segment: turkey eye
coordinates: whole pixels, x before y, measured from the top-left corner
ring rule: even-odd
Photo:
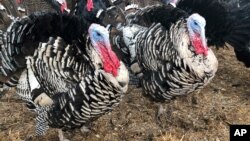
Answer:
[[[98,32],[97,31],[97,36],[101,36],[102,35]]]
[[[195,23],[193,24],[197,26],[199,24],[197,22],[193,22]]]

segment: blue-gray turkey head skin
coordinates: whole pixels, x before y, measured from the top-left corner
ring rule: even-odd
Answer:
[[[87,37],[77,43],[68,44],[59,37],[55,38],[51,37],[47,43],[40,43],[33,56],[27,57],[27,70],[23,72],[17,88],[17,92],[27,103],[28,107],[35,111],[37,114],[37,118],[36,135],[43,135],[49,127],[57,128],[65,130],[70,130],[76,128],[80,128],[104,114],[110,111],[119,104],[124,94],[127,90],[129,81],[128,72],[124,64],[120,61],[112,50],[110,44],[108,30],[99,25],[93,24],[89,28]]]
[[[205,28],[206,22],[204,18],[198,14],[189,15],[185,12],[172,6],[155,5],[144,8],[135,13],[134,19],[131,22],[131,24],[127,25],[122,28],[123,34],[123,40],[129,50],[130,60],[130,69],[141,78],[141,83],[144,90],[145,94],[151,96],[154,100],[161,101],[168,100],[176,96],[185,95],[202,88],[210,82],[215,75],[218,67],[217,59],[211,49],[207,47],[207,44],[205,34]]]

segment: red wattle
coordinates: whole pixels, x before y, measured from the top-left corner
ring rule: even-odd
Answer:
[[[113,74],[113,76],[117,76],[118,74],[118,69],[120,66],[120,62],[118,58],[115,53],[111,50],[108,50],[107,47],[100,47],[100,52],[102,56],[103,65],[104,69],[105,72]]]
[[[204,46],[200,37],[199,36],[195,36],[192,40],[192,45],[194,46],[196,54],[204,54],[206,57],[208,53],[208,49],[207,46]]]
[[[87,0],[87,9],[89,12],[92,11],[93,7],[94,9],[93,0]]]

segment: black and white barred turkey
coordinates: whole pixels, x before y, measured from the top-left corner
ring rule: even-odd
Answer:
[[[194,14],[189,16],[185,13],[170,6],[150,6],[136,13],[138,15],[138,22],[149,18],[148,14],[154,17],[154,14],[162,13],[161,18],[164,20],[160,23],[152,23],[148,28],[146,24],[137,25],[133,23],[123,28],[123,35],[124,43],[128,46],[131,62],[131,70],[141,78],[141,83],[145,93],[157,100],[162,100],[171,99],[173,96],[184,95],[193,91],[201,88],[209,82],[214,77],[218,64],[217,60],[211,49],[207,48],[205,37],[205,28],[206,22],[204,18],[197,14]],[[150,20],[145,22],[151,22]]]
[[[112,50],[109,41],[109,32],[101,26],[92,25],[89,30],[90,37],[87,37],[87,27],[93,22],[84,17],[66,14],[40,12],[32,14],[27,17],[15,20],[11,25],[5,35],[1,52],[2,66],[2,73],[8,76],[14,74],[19,71],[23,72],[19,81],[17,92],[22,98],[28,102],[27,106],[38,114],[36,135],[44,134],[48,127],[48,125],[52,127],[67,130],[74,128],[78,128],[97,118],[101,115],[109,111],[118,104],[127,88],[128,82],[128,72],[124,65],[119,60]],[[61,135],[60,140],[65,140]],[[108,13],[102,16],[109,16]],[[39,42],[45,42],[43,45]],[[95,15],[97,13],[89,13]]]
[[[195,2],[201,2],[199,9],[206,9],[206,11],[213,16],[205,19],[197,13],[189,15],[189,13],[172,5],[161,5],[149,6],[136,11],[137,12],[128,14],[127,18],[128,24],[120,28],[123,33],[123,37],[118,40],[125,42],[119,45],[123,50],[124,43],[128,50],[129,51],[123,51],[130,57],[131,65],[131,70],[141,78],[142,86],[146,94],[159,101],[170,99],[175,96],[187,94],[203,87],[211,81],[217,71],[218,63],[216,58],[211,49],[208,48],[208,45],[223,45],[226,43],[236,47],[245,47],[249,40],[250,26],[249,4],[241,8],[233,9],[230,13],[227,9],[227,5],[214,0],[207,1],[203,0],[194,0],[188,4],[195,4]],[[237,20],[236,16],[246,16]]]
[[[111,111],[120,101],[128,86],[128,72],[124,64],[120,61],[112,50],[109,40],[109,34],[108,30],[101,26],[93,23],[89,28],[88,33],[90,35],[83,35],[82,39],[72,43],[73,44],[66,44],[61,37],[52,38],[46,43],[41,43],[33,56],[27,58],[27,70],[22,73],[17,89],[17,93],[28,102],[28,107],[36,111],[37,115],[36,135],[43,135],[49,126],[55,128],[66,130],[77,128],[80,128],[99,117],[105,113]],[[64,140],[60,130],[59,132],[60,140]]]
[[[79,29],[69,27],[71,26],[80,27],[77,25],[69,25],[68,21],[69,17],[65,19],[64,18],[60,19],[60,14],[63,14],[63,17],[67,17],[65,12],[56,11],[58,12],[50,14],[52,15],[42,16],[45,12],[40,15],[39,12],[35,14],[31,14],[28,18],[22,19],[20,20],[19,18],[15,19],[8,29],[7,33],[1,32],[2,39],[1,46],[1,50],[0,52],[1,64],[0,66],[2,78],[4,75],[4,80],[1,85],[1,89],[3,90],[16,86],[19,77],[19,73],[26,66],[25,61],[25,56],[28,55],[33,54],[34,49],[35,49],[40,41],[45,41],[51,36],[57,36],[61,34],[64,34],[62,38],[68,43],[75,39],[80,35],[76,33],[75,35],[66,33],[57,33],[61,31],[60,27],[65,27],[65,25],[67,29],[79,30]],[[77,0],[73,10],[70,11],[76,12],[73,15],[83,19],[91,23],[95,22],[104,25],[111,24],[115,25],[117,21],[123,22],[124,18],[116,16],[120,12],[114,7],[107,7],[111,5],[108,0],[104,1],[78,0]],[[32,32],[26,37],[25,35],[31,27]],[[56,3],[60,6],[66,10],[64,5],[58,2]],[[52,4],[57,1],[52,0]],[[33,29],[33,24],[36,25]],[[70,31],[71,33],[76,32],[74,31]],[[20,27],[23,30],[19,30]],[[109,17],[113,17],[112,19]],[[58,25],[62,23],[62,25]]]

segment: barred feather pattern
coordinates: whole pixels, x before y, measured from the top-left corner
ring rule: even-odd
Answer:
[[[10,53],[8,49],[7,48],[6,44],[8,43],[6,35],[6,33],[2,31],[0,31],[0,41],[1,49],[0,53],[1,61],[1,67],[0,65],[1,73],[2,75],[7,76],[7,75],[9,72],[10,71],[15,69],[13,65],[11,63],[12,60],[10,60],[9,53]]]
[[[216,71],[217,71],[218,63],[216,58],[212,51],[209,48],[209,53],[207,57],[203,57],[202,55],[195,55],[194,50],[190,43],[185,22],[185,19],[181,19],[171,26],[169,30],[166,30],[160,23],[156,24],[152,24],[146,31],[140,32],[135,36],[136,60],[143,76],[141,76],[142,82],[142,86],[144,89],[146,94],[149,95],[156,100],[169,100],[174,96],[185,95],[194,91],[202,88],[211,81],[214,76]]]
[[[23,70],[26,66],[25,61],[25,56],[33,55],[35,50],[38,46],[40,41],[46,42],[50,36],[56,37],[57,36],[61,36],[67,43],[71,43],[74,40],[80,39],[80,37],[89,25],[86,20],[82,20],[76,17],[65,14],[49,13],[43,12],[39,12],[33,14],[28,17],[19,18],[15,18],[7,30],[7,32],[0,31],[0,48],[1,46],[0,55],[0,75],[13,79],[12,75],[15,75],[19,70]],[[13,87],[17,85],[18,84],[12,85]],[[47,24],[49,26],[43,26]]]
[[[19,95],[21,99],[25,101],[26,103],[26,105],[29,109],[37,114],[36,121],[36,125],[35,136],[44,135],[49,128],[49,127],[48,123],[46,119],[47,113],[51,108],[51,102],[52,100],[48,95],[44,93],[43,88],[42,91],[35,91],[37,90],[41,88],[42,88],[32,70],[31,66],[32,64],[31,63],[32,57],[27,57],[27,69],[24,70],[21,75],[19,79],[19,81],[16,90],[17,95]],[[56,85],[56,83],[58,83],[63,85],[63,83],[59,83],[59,81],[55,81],[57,82],[53,84]],[[41,95],[43,96],[40,97],[42,98],[38,99],[40,95]],[[46,95],[43,95],[41,94],[45,94]],[[66,86],[65,89],[67,89]],[[61,88],[63,87],[58,87]]]
[[[104,76],[99,72],[95,70],[94,76],[88,75],[73,89],[69,90],[68,94],[64,94],[58,97],[58,102],[53,105],[53,109],[48,112],[48,121],[50,126],[55,127],[60,127],[66,130],[82,126],[88,122],[93,120],[105,113],[113,109],[113,107],[117,106],[121,99],[122,98],[121,91],[115,87],[109,82],[105,80]],[[53,112],[57,109],[61,109],[60,112]]]
[[[39,47],[35,52],[33,58],[31,59],[31,63],[35,65],[31,65],[32,69],[33,70],[35,75],[39,81],[46,82],[43,87],[49,86],[52,89],[46,92],[51,93],[57,93],[67,91],[67,89],[65,90],[63,89],[70,87],[70,84],[65,81],[62,86],[63,79],[68,81],[69,82],[79,82],[82,76],[83,78],[85,73],[85,72],[90,69],[90,67],[86,62],[86,60],[87,56],[81,53],[81,51],[74,45],[67,45],[60,37],[56,38],[58,39],[50,38],[48,43],[40,43]],[[49,68],[49,74],[45,68]],[[51,87],[53,86],[54,88]],[[62,91],[59,90],[64,90]]]
[[[16,36],[14,31],[13,33],[11,30],[12,24],[20,19],[17,18],[12,20],[15,21],[10,25],[6,32],[0,30],[0,65],[0,75],[8,78],[6,82],[1,82],[3,83],[1,87],[2,90],[1,91],[5,89],[9,89],[10,87],[14,87],[16,86],[18,82],[18,77],[14,74],[21,68],[23,68],[23,65],[20,60],[24,60],[23,61],[26,59],[22,58],[20,59],[21,56],[19,55],[20,51],[20,48],[14,48],[13,44],[12,46],[11,44],[16,40],[12,39]],[[17,29],[20,31],[23,29]]]
[[[29,82],[30,82],[28,76],[28,70],[24,70],[21,75],[19,79],[19,82],[16,88],[16,92],[18,96],[19,95],[23,100],[27,102],[32,102],[33,104],[32,99],[31,90]],[[32,109],[31,107],[30,109]]]
[[[40,44],[39,48],[35,51],[34,56],[27,58],[28,71],[32,71],[34,75],[27,74],[28,76],[24,82],[22,87],[19,91],[27,95],[23,95],[29,102],[34,104],[35,110],[38,115],[36,119],[37,120],[36,131],[36,135],[41,135],[45,133],[48,127],[61,128],[64,130],[69,130],[73,128],[79,128],[85,124],[99,117],[105,113],[112,110],[116,106],[119,104],[124,93],[126,92],[128,84],[128,73],[123,63],[118,71],[118,75],[124,75],[127,79],[123,79],[119,80],[108,73],[104,72],[100,66],[94,52],[95,52],[89,40],[86,43],[86,52],[82,52],[76,49],[79,46],[69,45],[63,42],[61,38],[56,38],[58,39],[50,38],[49,42]],[[41,93],[46,94],[53,102],[49,104],[41,106],[39,103],[35,103],[36,99]],[[35,77],[40,86],[32,86],[30,77]],[[32,91],[31,87],[36,88],[40,88],[44,89],[37,94],[38,91]],[[29,88],[32,92],[27,92]]]
[[[28,71],[30,71],[30,69],[28,69],[23,71],[21,77],[20,75],[19,83],[17,86],[16,90],[17,96],[18,94],[21,98],[23,100],[26,102],[26,106],[32,111],[36,113],[38,115],[36,118],[36,128],[35,135],[44,135],[49,128],[49,127],[45,119],[46,113],[46,111],[48,111],[50,107],[51,106],[41,106],[34,102],[32,96],[32,91],[30,85],[30,79],[35,80],[36,80],[34,76],[30,76]],[[34,83],[34,82],[35,81],[31,82]],[[40,86],[39,84],[38,88]]]
[[[0,40],[1,48],[0,54],[1,62],[1,74],[5,76],[8,76],[10,73],[15,72],[20,68],[22,68],[25,66],[21,63],[25,61],[24,57],[23,57],[19,56],[21,49],[21,47],[16,44],[20,43],[20,39],[19,36],[23,34],[23,30],[26,28],[26,24],[25,26],[21,26],[17,29],[12,28],[12,27],[14,24],[19,22],[21,20],[18,18],[16,18],[12,23],[7,30],[7,32],[0,32],[0,36],[1,42]],[[15,26],[17,26],[16,24]],[[19,60],[23,60],[21,61]],[[21,57],[21,59],[20,58]]]

